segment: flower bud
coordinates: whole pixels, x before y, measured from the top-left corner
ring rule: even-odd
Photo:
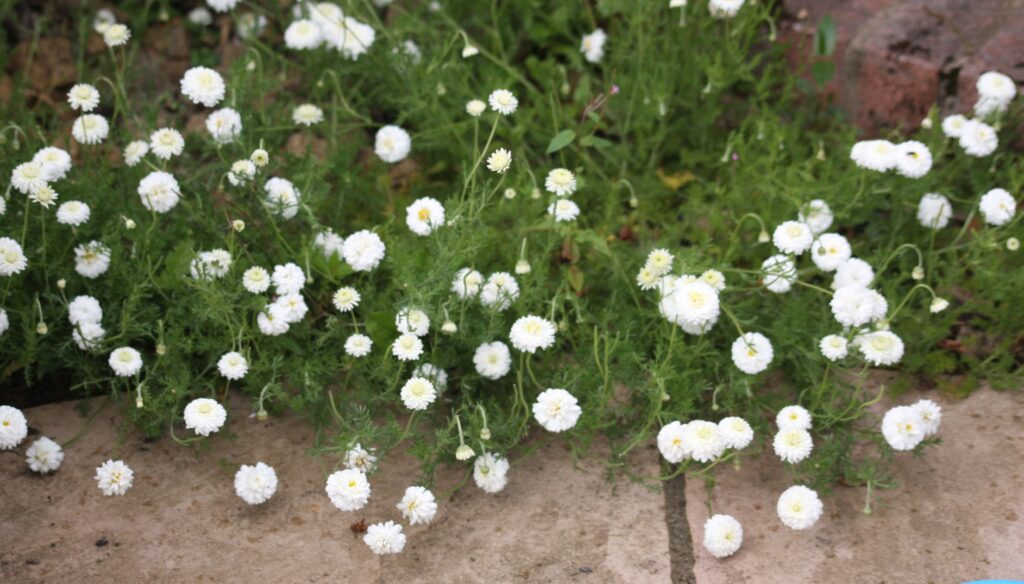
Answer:
[[[162,356],[166,354],[167,350],[167,348],[165,344],[161,342],[162,343],[158,343],[156,347],[156,351],[157,355]]]
[[[480,435],[481,440],[490,440],[491,436],[491,431],[486,427],[481,430]]]
[[[450,320],[446,320],[441,327],[442,332],[449,335],[454,334],[459,330],[456,324]]]
[[[531,191],[531,198],[533,199],[537,199],[541,198],[541,193],[539,189],[535,187]]]
[[[245,221],[237,219],[232,222],[232,228],[237,232],[242,232],[245,228]]]
[[[945,299],[938,297],[934,297],[930,305],[930,312],[934,314],[941,312],[949,306],[949,302]]]
[[[766,230],[762,230],[759,234],[758,238],[758,242],[761,243],[766,243],[770,241],[770,236]]]
[[[137,409],[141,409],[145,406],[144,405],[143,399],[141,395],[136,396],[136,407]]]
[[[48,327],[45,322],[39,322],[37,325],[36,330],[37,334],[41,335],[45,335],[48,331]]]
[[[266,166],[269,162],[269,155],[267,151],[263,148],[259,148],[252,152],[250,157],[250,161],[254,163],[258,167],[262,167]]]
[[[64,290],[66,286],[66,280],[64,279],[59,279],[56,284],[59,289]]]
[[[467,43],[462,51],[462,57],[468,59],[479,54],[479,50],[475,47]]]
[[[465,461],[470,459],[474,457],[475,453],[470,446],[463,443],[457,449],[455,455],[458,461]]]
[[[918,281],[923,280],[925,276],[924,268],[920,265],[918,265],[913,268],[911,276],[913,280]]]
[[[929,117],[927,117],[921,120],[921,127],[926,130],[928,130],[932,129],[933,125],[932,119]]]
[[[511,200],[515,198],[517,193],[516,193],[515,189],[511,188],[507,188],[504,192],[504,196],[506,200]]]
[[[1020,242],[1018,238],[1014,237],[1010,237],[1006,242],[1006,248],[1010,251],[1017,251],[1020,247]]]
[[[132,219],[125,217],[124,216],[124,220],[125,228],[128,230],[132,230],[136,228],[136,223]]]
[[[258,421],[266,421],[268,418],[268,414],[266,410],[261,407],[256,414],[256,417]]]
[[[532,269],[530,263],[526,260],[521,258],[516,264],[515,269],[515,273],[521,275],[530,273]]]

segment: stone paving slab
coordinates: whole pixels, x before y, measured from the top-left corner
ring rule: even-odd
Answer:
[[[134,583],[139,582],[398,582],[453,583],[500,582],[668,583],[670,575],[664,496],[621,478],[611,485],[605,479],[602,452],[574,462],[571,452],[554,436],[537,436],[530,455],[513,463],[508,486],[501,494],[487,495],[470,483],[448,500],[439,500],[439,512],[431,526],[406,527],[408,542],[404,553],[378,560],[349,527],[361,518],[371,522],[401,519],[395,505],[419,473],[415,461],[406,457],[391,458],[371,480],[373,492],[368,507],[348,514],[333,507],[324,492],[326,471],[305,450],[314,443],[312,427],[292,416],[261,423],[249,417],[245,400],[232,400],[227,427],[205,453],[185,448],[165,439],[146,444],[130,431],[116,454],[113,449],[122,420],[111,405],[101,412],[83,437],[66,449],[65,461],[56,475],[41,477],[28,471],[22,454],[33,436],[15,452],[0,452],[0,582]],[[264,505],[249,508],[233,492],[233,476],[239,465],[261,460],[275,467],[280,480],[276,496]],[[83,421],[70,401],[26,410],[30,426],[61,443],[80,431]],[[93,479],[95,466],[112,456],[124,458],[136,474],[133,488],[123,497],[103,497]],[[445,493],[464,478],[463,466],[441,470],[434,493]],[[657,473],[657,450],[645,449],[648,475]]]
[[[744,461],[740,470],[722,469],[713,492],[713,512],[732,514],[744,525],[744,545],[736,555],[719,561],[701,546],[708,496],[702,483],[689,480],[686,491],[687,513],[695,547],[697,584],[789,584],[799,582],[861,583],[955,583],[984,578],[1024,579],[1024,396],[1024,392],[997,392],[983,388],[962,401],[944,400],[933,391],[904,395],[894,401],[909,404],[925,396],[938,402],[944,409],[939,435],[943,441],[920,458],[905,453],[898,455],[895,475],[901,484],[896,490],[875,490],[873,515],[864,515],[865,488],[838,487],[823,499],[825,511],[819,523],[805,532],[791,531],[777,519],[775,508],[778,495],[791,484],[784,466],[770,453]]]

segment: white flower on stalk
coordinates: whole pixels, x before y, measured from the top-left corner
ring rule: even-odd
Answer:
[[[286,322],[290,324],[298,322],[302,320],[308,311],[308,307],[302,295],[298,293],[292,293],[280,296],[275,300],[272,306],[278,307],[281,310],[279,314],[283,316]]]
[[[371,487],[364,472],[357,469],[344,469],[332,473],[327,480],[325,490],[333,504],[342,511],[357,511],[365,506],[371,494]]]
[[[557,222],[565,222],[574,221],[580,213],[580,209],[576,203],[568,199],[560,199],[548,206],[548,213],[553,216]]]
[[[26,450],[26,463],[33,472],[43,474],[55,471],[59,468],[64,458],[64,454],[60,445],[49,438],[44,436],[36,440]]]
[[[193,9],[186,15],[189,22],[197,26],[208,26],[213,23],[213,17],[209,10],[206,7],[200,6]]]
[[[773,359],[773,348],[767,337],[758,332],[748,332],[737,338],[732,345],[731,350],[732,359],[737,368],[746,373],[752,375],[759,373],[765,370]]]
[[[811,527],[817,522],[823,512],[823,505],[816,492],[802,485],[797,485],[789,488],[781,494],[777,504],[777,514],[784,525],[795,530],[803,530]]]
[[[798,216],[799,221],[805,223],[815,235],[825,232],[832,224],[834,219],[834,215],[830,207],[824,200],[819,199],[815,199],[801,207]]]
[[[886,172],[897,165],[897,147],[892,143],[886,140],[870,140],[855,143],[851,150],[850,156],[854,163],[859,167],[880,172]]]
[[[297,106],[292,113],[292,120],[295,124],[309,127],[321,123],[324,118],[324,113],[322,109],[314,104],[307,103]]]
[[[743,531],[740,522],[730,515],[718,514],[712,516],[705,522],[703,544],[705,548],[716,558],[724,558],[732,555],[740,549],[743,539]]]
[[[823,337],[819,344],[819,348],[823,356],[834,362],[846,357],[848,353],[848,343],[845,337],[833,334]]]
[[[926,193],[919,201],[917,213],[917,218],[923,227],[936,230],[946,227],[952,215],[952,206],[948,199],[943,195],[936,193]]]
[[[852,257],[852,251],[849,243],[844,236],[834,233],[827,233],[819,236],[811,246],[811,257],[816,266],[820,269],[827,272],[835,271],[838,267]]]
[[[375,137],[375,152],[380,159],[387,163],[396,163],[406,158],[411,150],[411,139],[409,134],[403,128],[393,125],[386,125],[379,129]]]
[[[327,45],[337,50],[348,59],[356,60],[369,49],[375,40],[376,32],[372,27],[350,17],[345,17],[339,20],[322,24],[322,32]],[[324,6],[323,2],[317,6]]]
[[[746,0],[710,0],[709,5],[709,11],[712,17],[721,19],[734,18]]]
[[[205,67],[195,67],[186,71],[180,82],[182,94],[193,103],[209,107],[216,106],[225,96],[226,85],[221,75],[212,69]]]
[[[285,333],[289,330],[290,326],[286,307],[276,304],[270,304],[262,311],[257,316],[257,323],[258,327],[263,334],[269,336],[278,336]]]
[[[495,341],[490,343],[484,343],[478,346],[474,354],[473,360],[476,371],[483,377],[494,380],[501,378],[510,371],[511,363],[511,356],[510,351],[507,345],[500,341]]]
[[[69,105],[72,109],[84,112],[90,112],[99,105],[100,97],[100,93],[94,86],[89,84],[80,83],[72,86],[67,95]]]
[[[232,257],[228,251],[221,249],[200,252],[197,257],[193,260],[190,267],[191,275],[194,279],[210,280],[222,278],[228,274],[232,261]]]
[[[411,377],[403,386],[400,391],[401,398],[405,406],[411,410],[418,411],[426,410],[428,406],[435,401],[437,394],[433,384],[430,380],[420,377]]]
[[[753,439],[754,435],[753,430],[747,421],[740,417],[732,416],[721,419],[718,423],[720,437],[727,448],[737,449],[742,449],[749,445]]]
[[[949,138],[959,139],[962,135],[965,128],[969,120],[965,116],[958,114],[950,115],[943,119],[941,126],[944,134]]]
[[[990,126],[977,120],[970,120],[965,123],[961,134],[959,138],[959,144],[968,155],[976,157],[985,157],[991,155],[998,146],[998,137],[994,129]]]
[[[487,159],[487,168],[493,172],[500,174],[503,174],[508,171],[512,162],[512,155],[510,151],[504,148],[498,148],[491,153]]]
[[[103,116],[96,114],[84,114],[76,119],[72,126],[72,136],[78,143],[86,145],[92,145],[101,143],[109,136],[109,123]]]
[[[727,447],[723,439],[718,424],[702,420],[693,420],[683,426],[683,440],[690,457],[699,462],[705,463],[713,461],[721,456]]]
[[[97,322],[85,322],[75,325],[72,334],[72,338],[80,350],[89,351],[96,349],[99,343],[105,335],[105,329]]]
[[[797,405],[791,405],[783,408],[777,413],[775,421],[777,426],[781,429],[788,428],[793,428],[805,430],[810,430],[812,427],[812,417],[809,411],[801,406]]]
[[[231,108],[222,108],[210,114],[207,118],[205,123],[207,130],[211,135],[217,144],[227,144],[236,140],[242,132],[242,122],[240,114],[235,110]]]
[[[44,208],[48,208],[56,203],[56,201],[59,197],[58,193],[49,185],[43,185],[34,190],[29,196],[30,200]]]
[[[149,148],[157,158],[164,160],[168,160],[174,156],[182,154],[185,144],[185,140],[179,131],[171,128],[161,128],[152,133],[150,137]]]
[[[556,327],[551,321],[534,315],[527,315],[516,320],[510,329],[510,339],[514,348],[522,352],[533,353],[540,349],[546,349],[554,345]]]
[[[264,190],[266,194],[264,204],[274,213],[285,219],[290,219],[295,217],[298,213],[301,194],[295,187],[291,181],[280,177],[273,177],[268,179],[264,186]]]
[[[909,406],[918,414],[924,433],[925,437],[933,436],[938,431],[941,421],[941,407],[933,401],[927,399],[923,399]]]
[[[718,294],[710,285],[703,281],[695,279],[684,283],[677,282],[674,288],[670,293],[664,295],[659,305],[662,314],[670,321],[680,325],[686,324],[694,326],[699,326],[717,320],[720,310],[720,304]]]
[[[475,117],[480,117],[487,107],[486,103],[481,100],[475,99],[470,101],[466,105],[466,111],[470,116]]]
[[[442,204],[434,198],[424,197],[415,201],[406,208],[406,224],[413,233],[422,236],[430,235],[434,230],[445,225],[445,210]]]
[[[303,288],[306,281],[306,276],[302,269],[296,264],[290,262],[283,265],[279,265],[275,266],[271,279],[275,287],[275,290],[278,295],[285,295],[299,293]]]
[[[464,299],[472,297],[479,293],[484,279],[481,273],[470,268],[461,268],[455,275],[453,279],[451,289],[459,298]]]
[[[11,276],[24,270],[27,266],[28,262],[22,248],[18,242],[8,237],[0,237],[0,276]]]
[[[489,276],[481,289],[480,298],[482,304],[495,310],[501,312],[510,307],[512,303],[518,298],[520,290],[518,283],[512,275],[505,272],[497,272]]]
[[[59,223],[64,225],[79,226],[87,222],[90,217],[90,209],[88,205],[79,201],[68,201],[59,206],[56,213],[56,218]]]
[[[858,258],[851,258],[839,266],[836,271],[831,288],[835,290],[846,287],[857,287],[864,288],[870,285],[874,278],[874,271],[868,263]]]
[[[577,183],[575,175],[569,170],[565,168],[557,168],[550,171],[545,180],[545,189],[559,197],[566,197],[571,195],[577,190]]]
[[[123,496],[132,485],[134,474],[131,468],[122,461],[108,460],[96,469],[95,479],[99,488],[105,496]]]
[[[709,269],[702,273],[699,277],[700,280],[706,283],[713,288],[716,292],[720,292],[725,289],[726,283],[725,276],[719,270]]]
[[[797,281],[797,272],[795,264],[790,256],[782,254],[778,254],[770,257],[763,262],[762,266],[764,286],[771,292],[778,294],[789,292],[792,288],[793,283]]]
[[[855,338],[855,344],[861,351],[866,361],[876,366],[885,366],[897,364],[902,358],[905,348],[902,339],[890,331],[880,330],[861,335]]]
[[[368,450],[362,447],[360,443],[355,443],[346,453],[344,463],[346,468],[359,470],[365,473],[372,473],[376,468],[377,457],[372,454],[373,449]]]
[[[373,524],[368,527],[367,531],[363,537],[363,541],[376,555],[380,556],[399,553],[403,551],[406,541],[406,537],[402,532],[403,526],[392,521]]]
[[[603,29],[599,28],[591,33],[583,36],[580,49],[587,61],[593,63],[597,63],[601,61],[604,55],[604,46],[607,39],[607,35]]]
[[[883,436],[887,442],[894,450],[905,451],[913,450],[925,437],[925,429],[918,411],[909,406],[896,406],[887,411],[883,418],[881,429]]]
[[[363,230],[353,234],[346,238],[342,249],[342,254],[346,262],[351,266],[354,271],[370,271],[377,267],[384,257],[386,249],[382,240],[377,234],[367,230]]]
[[[690,450],[687,446],[686,439],[686,429],[684,425],[678,421],[672,421],[661,428],[657,437],[657,444],[660,452],[665,459],[670,463],[677,464],[690,457]]]
[[[404,334],[409,333],[418,337],[422,337],[428,334],[430,326],[430,320],[428,315],[422,310],[413,308],[403,308],[396,314],[395,325],[398,332]]]
[[[254,266],[246,270],[243,274],[242,279],[243,287],[251,293],[256,294],[262,293],[269,289],[271,281],[270,276],[266,269],[258,266]]]
[[[975,114],[982,118],[995,113],[1004,113],[1016,95],[1017,91],[1016,83],[1010,77],[995,71],[988,71],[979,76],[976,85],[978,96],[978,100],[974,107]]]
[[[421,486],[410,486],[406,490],[402,499],[396,506],[400,511],[405,519],[412,525],[430,523],[436,514],[437,510],[437,506],[435,497],[431,491]]]
[[[488,493],[492,494],[497,493],[503,490],[507,484],[507,474],[510,466],[506,458],[490,453],[485,453],[475,459],[474,466],[474,480],[478,487]]]
[[[1013,217],[1016,211],[1016,201],[1010,193],[1001,188],[995,188],[984,194],[980,199],[979,208],[986,223],[995,226],[1000,226],[1009,222]]]
[[[248,363],[244,356],[237,352],[231,351],[223,355],[218,361],[218,369],[221,375],[230,380],[238,380],[244,378],[249,369]]]
[[[66,151],[60,148],[49,146],[41,149],[34,155],[32,161],[40,165],[42,169],[45,180],[51,182],[63,179],[72,168],[72,160],[70,154]]]
[[[234,486],[236,494],[249,505],[257,505],[268,501],[276,492],[278,481],[275,470],[270,466],[262,462],[257,462],[256,465],[242,465],[236,473],[234,479]]]
[[[341,257],[344,244],[344,238],[335,233],[331,228],[327,229],[318,233],[314,240],[314,245],[321,250],[325,258],[329,260],[334,256]]]
[[[187,429],[193,429],[197,435],[207,436],[218,431],[226,421],[227,413],[224,407],[215,400],[208,398],[196,398],[185,407],[183,415]]]
[[[830,306],[834,316],[839,323],[847,327],[859,327],[880,320],[886,316],[888,305],[884,297],[874,290],[854,285],[849,285],[836,290],[830,302]]]
[[[372,339],[365,335],[357,333],[348,337],[344,345],[345,352],[350,356],[358,358],[366,356],[371,351],[372,345]]]
[[[240,186],[246,184],[256,177],[257,169],[255,164],[249,160],[244,159],[233,162],[227,175],[229,183],[234,186]]]
[[[240,0],[206,0],[206,3],[215,11],[219,13],[227,12],[235,8],[239,1]]]
[[[927,174],[930,170],[933,162],[932,155],[927,146],[920,142],[916,141],[906,141],[897,146],[895,156],[895,167],[898,173],[906,177],[915,179],[920,178]]]
[[[28,426],[27,421],[23,413],[19,409],[3,404],[0,408],[0,450],[9,450],[17,447],[28,434]]]
[[[438,395],[442,394],[447,389],[448,377],[448,373],[441,368],[430,363],[421,363],[412,372],[413,377],[420,377],[429,380],[434,386],[435,390]]]
[[[11,178],[11,184],[13,188],[26,195],[47,184],[47,174],[42,164],[35,161],[18,164],[12,171]]]
[[[394,342],[392,346],[392,352],[400,361],[413,361],[419,359],[423,352],[423,344],[419,337],[411,333],[407,333],[399,336]]]
[[[359,304],[361,300],[361,296],[355,288],[345,286],[338,289],[332,297],[332,302],[334,306],[339,312],[344,313],[354,310]]]
[[[575,426],[582,412],[577,399],[570,393],[563,389],[548,389],[539,394],[532,408],[534,417],[546,430],[557,433],[570,429]]]
[[[68,305],[69,322],[73,325],[88,322],[100,322],[103,317],[103,313],[102,308],[98,300],[91,296],[85,295],[78,295]]]
[[[503,115],[510,115],[515,112],[518,106],[518,101],[511,91],[504,89],[499,89],[492,92],[488,99],[491,108],[495,111]]]
[[[810,248],[814,239],[813,235],[808,225],[804,223],[796,221],[786,221],[778,226],[773,233],[773,243],[781,252],[789,254],[800,255]]]
[[[115,23],[106,27],[102,32],[104,42],[111,48],[125,45],[131,37],[131,31],[125,24]]]
[[[136,140],[127,144],[123,152],[124,161],[127,166],[132,167],[136,166],[149,151],[149,146],[146,141]]]
[[[777,456],[785,462],[792,464],[798,463],[804,460],[811,454],[813,447],[813,441],[811,435],[807,430],[796,427],[783,427],[776,434],[773,441],[773,447]]]
[[[659,277],[669,273],[672,269],[674,260],[674,256],[667,249],[659,248],[652,250],[648,255],[644,267],[651,272],[654,277]]]
[[[93,241],[77,246],[74,250],[76,263],[75,268],[76,272],[84,277],[91,279],[97,278],[108,270],[111,259],[111,253],[109,248],[105,245],[97,241]]]
[[[287,47],[294,50],[308,50],[318,48],[323,42],[323,36],[320,27],[311,20],[301,19],[293,22],[285,29],[284,39]]]

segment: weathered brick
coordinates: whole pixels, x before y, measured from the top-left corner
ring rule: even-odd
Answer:
[[[1024,83],[1024,1],[1019,1],[1017,6],[1007,6],[1012,9],[1005,14],[1006,19],[997,32],[988,39],[983,39],[984,43],[976,52],[964,61],[958,75],[956,99],[953,107],[960,112],[967,112],[972,108],[977,99],[976,83],[979,76],[985,72],[994,70],[1010,76],[1020,85]]]

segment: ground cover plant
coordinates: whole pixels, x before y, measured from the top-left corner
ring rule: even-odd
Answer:
[[[769,455],[792,469],[793,484],[777,501],[780,521],[797,531],[815,525],[833,484],[864,486],[870,513],[872,489],[893,486],[892,465],[937,443],[941,411],[930,399],[877,413],[870,407],[917,376],[959,375],[954,391],[969,392],[983,379],[1000,389],[1018,381],[1023,355],[1017,195],[1024,184],[1023,158],[1012,148],[1022,117],[1013,80],[995,71],[982,76],[972,112],[933,111],[911,135],[890,132],[866,141],[818,96],[816,81],[793,68],[776,38],[772,3],[739,1],[393,2],[284,3],[219,0],[184,9],[152,2],[23,13],[11,2],[2,5],[8,46],[27,38],[19,57],[28,72],[51,26],[74,38],[76,82],[47,97],[20,74],[2,110],[0,176],[7,178],[0,204],[0,328],[5,394],[58,385],[66,398],[109,394],[140,432],[212,451],[228,420],[299,412],[319,429],[308,453],[326,463],[325,493],[341,511],[360,510],[372,494],[373,471],[406,450],[423,462],[395,515],[371,526],[364,541],[379,555],[403,550],[403,526],[430,522],[443,500],[429,490],[437,465],[462,465],[477,487],[493,494],[515,479],[517,449],[527,437],[556,433],[582,455],[599,435],[612,444],[609,474],[653,482],[684,473],[712,482],[717,466]],[[28,428],[21,410],[0,409],[0,449],[21,448],[34,472],[56,472],[65,452],[47,437],[23,444]],[[192,44],[181,72],[149,66],[141,39],[164,34],[167,22],[183,22]],[[265,460],[239,468],[234,489],[247,503],[264,504],[288,484]],[[724,507],[705,526],[704,545],[720,558],[739,550],[743,526]],[[130,495],[132,462],[111,456],[95,475],[103,495]],[[640,446],[654,441],[665,460],[662,477],[637,477],[630,465]],[[252,411],[226,411],[228,391],[249,395]],[[870,382],[875,367],[900,373],[891,384]],[[829,28],[822,26],[819,59],[827,60]]]

